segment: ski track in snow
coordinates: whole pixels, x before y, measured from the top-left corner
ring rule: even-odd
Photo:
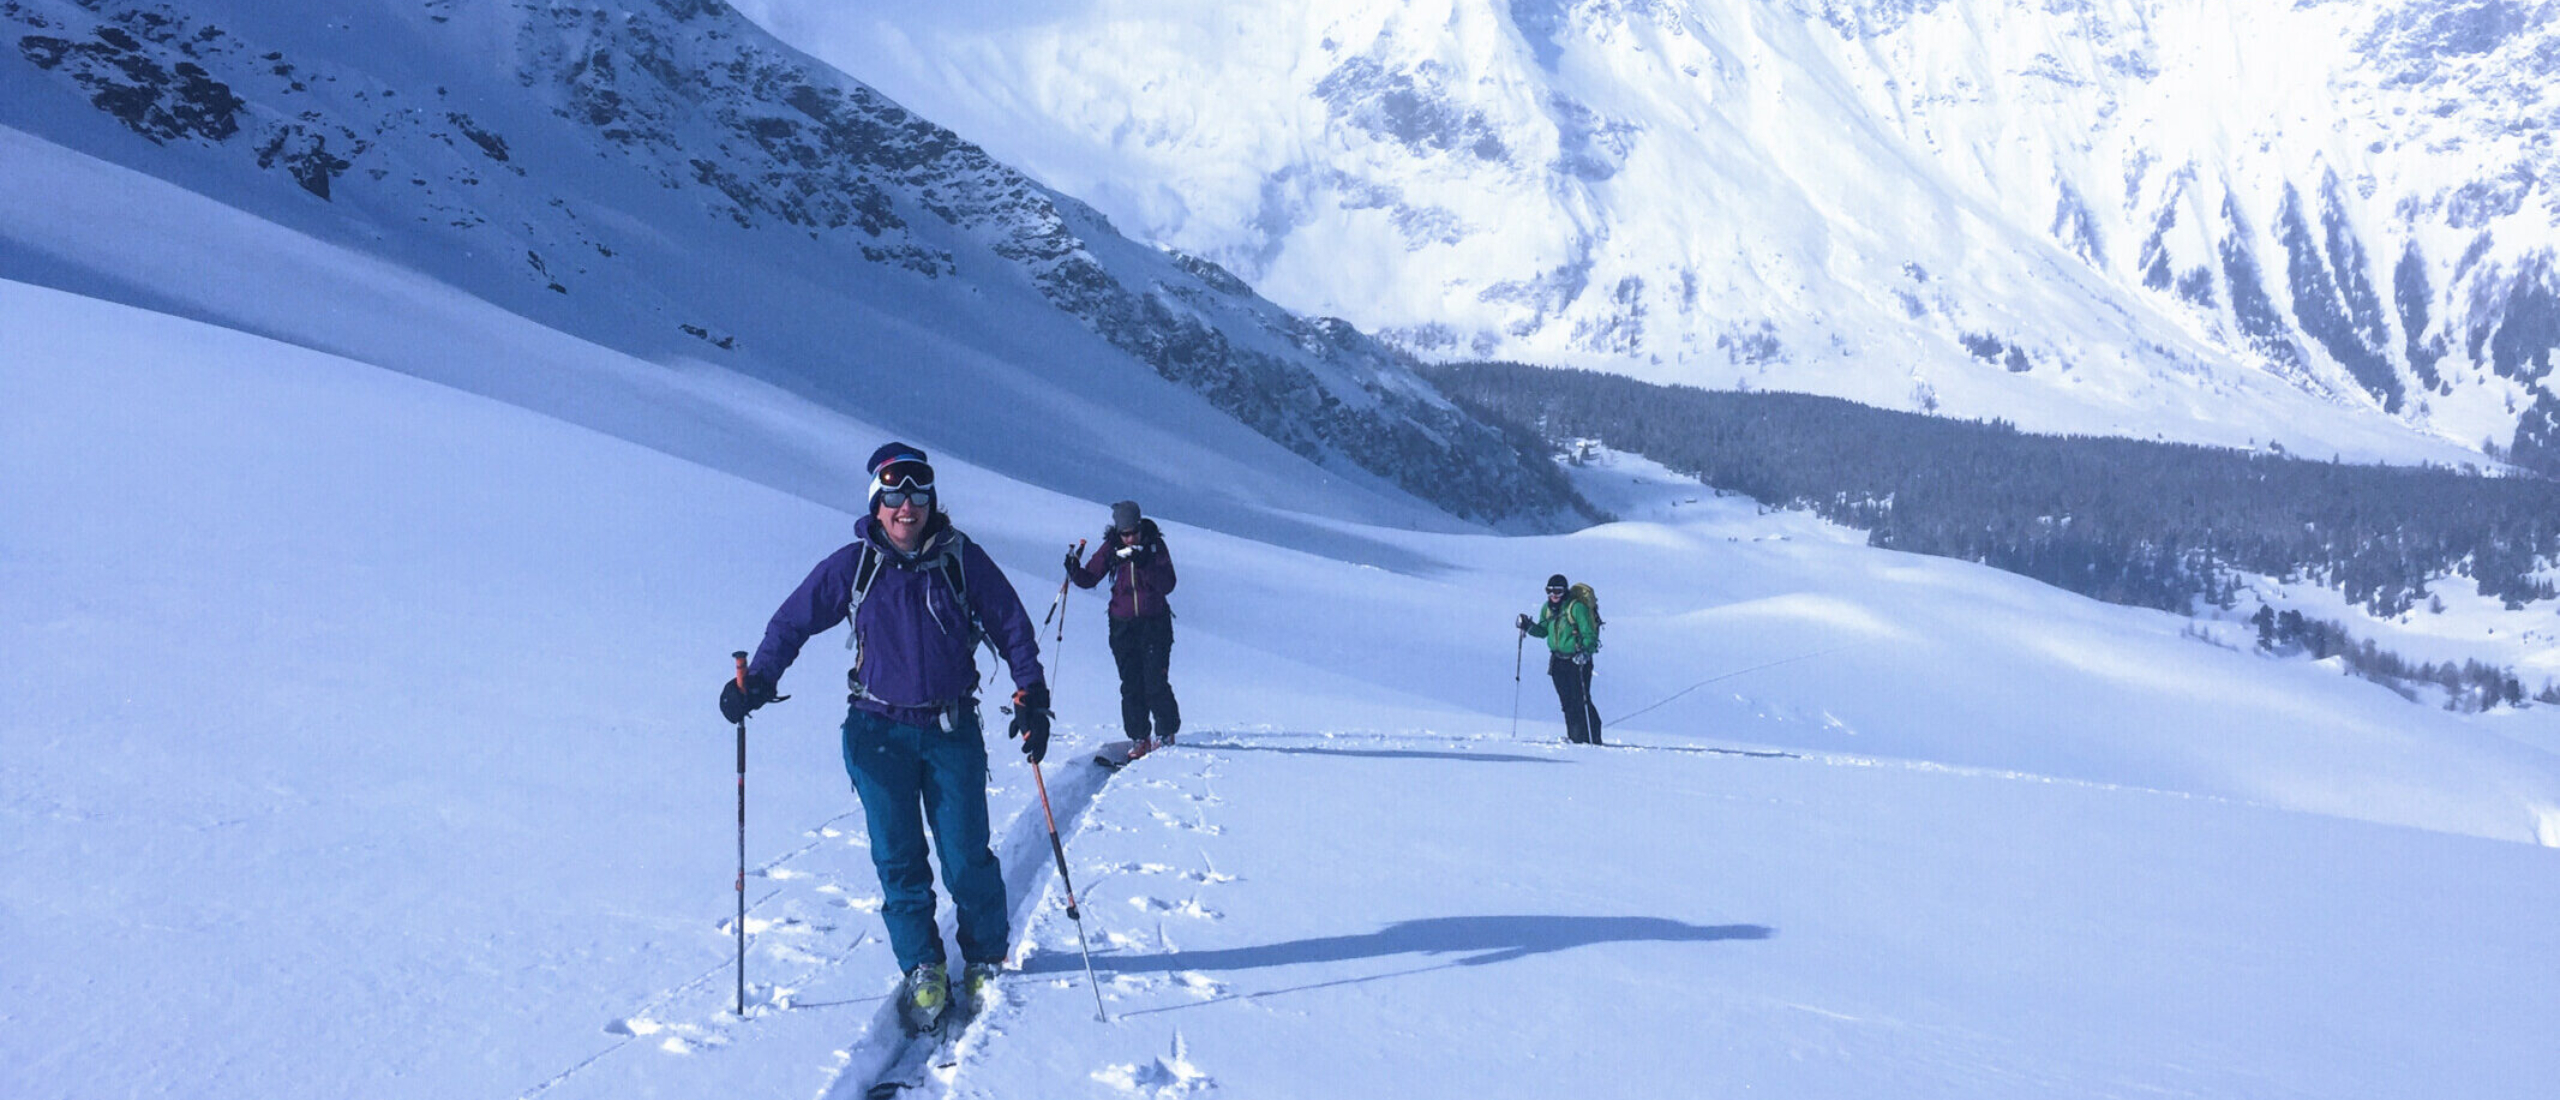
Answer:
[[[1196,866],[1077,857],[1077,833],[1114,834],[1168,829],[1194,838],[1215,837],[1222,831],[1205,814],[1223,802],[1214,791],[1217,757],[1175,747],[1113,772],[1077,759],[1049,789],[1085,910],[1124,906],[1139,919],[1113,918],[1138,933],[1104,931],[1090,915],[1085,926],[1099,955],[1120,951],[1175,952],[1183,924],[1224,919],[1211,902],[1218,887],[1238,881],[1201,848]],[[921,1096],[981,1096],[965,1079],[973,1056],[1004,1036],[1025,1009],[1020,998],[1004,994],[1002,986],[1041,980],[1062,989],[1085,984],[1075,924],[1066,916],[1045,831],[1035,809],[1016,819],[1000,852],[1014,905],[1017,968],[1038,955],[1056,955],[1067,961],[1050,976],[1006,975],[995,1003],[980,1012],[955,1039],[909,1038],[900,1031],[887,1005],[822,1097],[831,1100]],[[1090,1078],[1132,1097],[1175,1098],[1213,1091],[1216,1079],[1194,1063],[1178,1030],[1169,1051],[1139,1062],[1106,1062],[1091,1069]],[[1202,1003],[1231,997],[1231,986],[1196,970],[1114,974],[1103,980],[1103,997],[1116,1021],[1132,999],[1150,1003],[1133,1012],[1151,1012],[1168,993],[1181,1002]],[[1231,746],[1245,743],[1223,738],[1182,745]],[[1114,775],[1118,794],[1101,798]]]
[[[748,961],[747,1018],[739,1017],[728,982],[737,965],[734,953],[724,962],[654,995],[630,1012],[602,1025],[613,1042],[518,1095],[518,1100],[533,1100],[637,1044],[674,1056],[728,1045],[736,1028],[768,1013],[847,1003],[795,1003],[795,994],[883,937],[875,921],[883,900],[877,893],[854,894],[832,876],[793,866],[827,846],[868,849],[858,805],[803,831],[806,843],[749,869],[747,877],[777,884],[747,904]],[[858,1099],[937,1045],[935,1038],[911,1039],[899,1027],[888,991],[858,1001],[877,1000],[881,1006],[862,1034],[843,1052],[843,1061],[824,1097]],[[1024,805],[998,835],[997,849],[1017,931],[1028,927],[1035,907],[1050,898],[1056,873],[1047,849],[1047,824],[1034,801]],[[1062,836],[1069,835],[1110,773],[1084,762],[1080,754],[1063,754],[1047,780],[1051,806]],[[992,1009],[975,1020],[950,1048],[965,1057],[991,1028]],[[953,933],[954,910],[945,904],[938,915],[945,940]],[[723,937],[734,935],[734,916],[717,922]],[[703,1003],[705,993],[719,993],[716,1003]]]
[[[910,1094],[938,1083],[947,1086],[972,1053],[987,1041],[1002,1035],[1015,1012],[1000,983],[996,1001],[980,1011],[957,1037],[908,1036],[898,1022],[895,1003],[885,997],[867,1030],[846,1053],[845,1063],[821,1095],[826,1100],[849,1100]],[[1033,953],[1074,948],[1072,927],[1066,930],[1066,943],[1042,939],[1043,925],[1064,922],[1046,920],[1052,909],[1063,909],[1063,897],[1053,906],[1058,872],[1049,849],[1048,822],[1035,800],[1018,812],[996,841],[996,850],[1011,903],[1010,922],[1016,937],[1010,960],[1017,967]],[[1071,843],[1077,827],[1113,773],[1085,760],[1081,752],[1057,753],[1055,771],[1046,778],[1049,805],[1061,840]],[[938,914],[943,936],[951,936],[956,915],[947,905]],[[1091,906],[1092,886],[1087,882],[1078,899]],[[938,1056],[947,1048],[950,1064]]]
[[[747,870],[749,879],[777,885],[748,903],[748,1018],[739,1017],[723,979],[735,973],[735,958],[692,976],[603,1025],[613,1042],[516,1097],[538,1097],[637,1044],[669,1054],[691,1054],[729,1044],[736,1027],[768,1012],[830,1006],[795,1003],[794,994],[880,938],[870,915],[882,910],[878,893],[853,894],[833,877],[793,866],[826,846],[868,848],[858,807],[804,830],[805,843]],[[1096,947],[1168,952],[1176,945],[1165,920],[1220,921],[1224,916],[1202,892],[1237,880],[1202,855],[1198,868],[1157,862],[1075,862],[1073,840],[1079,825],[1102,831],[1138,831],[1151,825],[1208,838],[1225,833],[1207,812],[1225,801],[1209,788],[1213,764],[1183,774],[1174,749],[1152,767],[1141,759],[1129,781],[1129,811],[1102,817],[1090,812],[1115,771],[1093,765],[1080,751],[1059,755],[1050,776],[1050,803],[1086,908],[1118,898],[1156,925],[1153,936],[1102,935]],[[951,1087],[975,1050],[1001,1034],[1020,1008],[1000,996],[955,1036],[906,1036],[886,992],[872,1021],[844,1052],[823,1100],[855,1100]],[[1047,823],[1032,800],[1000,831],[996,851],[1014,907],[1015,967],[1036,954],[1078,950],[1047,845]],[[1177,1049],[1146,1064],[1110,1064],[1092,1075],[1133,1095],[1168,1097],[1210,1090],[1214,1082]],[[1230,986],[1196,971],[1114,976],[1105,985],[1114,998],[1171,990],[1201,1000],[1225,999]],[[1223,737],[1184,744],[1235,748],[1240,739]],[[951,935],[955,910],[941,906],[942,934]],[[1165,889],[1128,893],[1130,877]],[[1335,740],[1337,734],[1276,734]],[[1084,977],[1060,977],[1060,985],[1080,985]],[[700,1003],[708,992],[723,995],[716,1003]],[[730,937],[733,917],[716,930]]]

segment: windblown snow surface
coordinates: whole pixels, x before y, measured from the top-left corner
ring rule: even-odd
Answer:
[[[2457,716],[2327,670],[2196,641],[2177,617],[2092,603],[1977,566],[1866,549],[1855,537],[1609,456],[1574,473],[1621,521],[1558,537],[1509,537],[1352,522],[1215,482],[1174,478],[1151,500],[1183,572],[1174,678],[1189,722],[1182,745],[1106,778],[1082,751],[1118,735],[1099,598],[1068,597],[1062,646],[1043,633],[1063,722],[1046,774],[1101,986],[1088,985],[1025,767],[1000,745],[992,793],[1018,941],[1000,999],[942,1064],[900,1077],[917,1094],[975,1096],[2542,1096],[2560,1073],[2550,976],[2560,972],[2560,776],[2549,709]],[[652,415],[615,434],[350,358],[24,283],[0,281],[0,680],[12,700],[0,739],[0,1094],[25,1098],[857,1097],[902,1053],[882,1014],[893,975],[861,818],[839,764],[836,634],[816,641],[749,729],[746,1012],[734,1005],[735,736],[712,707],[719,679],[807,567],[848,538],[860,458],[900,429],[895,401],[861,424],[713,368],[627,359],[460,298],[434,300],[439,324],[532,366],[508,384],[608,392]],[[991,474],[954,438],[936,455],[952,511],[1044,611],[1062,546],[1099,529],[1105,507]],[[1609,624],[1596,685],[1610,746],[1565,747],[1537,652],[1503,645],[1550,571],[1595,583]],[[1394,504],[1346,485],[1341,515],[1393,513]],[[341,324],[388,324],[401,310],[358,304]]]

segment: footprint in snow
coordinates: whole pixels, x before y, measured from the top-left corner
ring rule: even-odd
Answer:
[[[1223,827],[1196,820],[1186,820],[1159,810],[1152,810],[1151,815],[1161,824],[1214,836],[1223,834]]]
[[[746,920],[746,930],[749,936],[771,934],[794,935],[819,935],[833,931],[834,925],[814,924],[796,917],[763,918],[751,915]],[[723,932],[731,932],[735,925],[735,919],[731,918],[720,925]]]
[[[1190,1061],[1186,1042],[1180,1032],[1176,1030],[1168,1053],[1144,1063],[1111,1065],[1091,1073],[1093,1079],[1129,1095],[1163,1099],[1188,1096],[1216,1089],[1214,1080]]]
[[[788,944],[767,945],[763,953],[768,959],[783,963],[801,966],[819,966],[829,961],[824,957]]]
[[[726,1045],[726,1036],[691,1025],[672,1024],[643,1017],[630,1017],[610,1022],[605,1029],[607,1033],[639,1039],[657,1039],[658,1048],[670,1054],[691,1054],[698,1050]],[[750,999],[750,1011],[775,1005],[770,988],[759,988],[757,997]],[[780,1003],[787,1006],[787,999]]]
[[[1204,906],[1195,898],[1177,902],[1146,896],[1137,896],[1130,899],[1131,906],[1145,912],[1160,913],[1170,913],[1210,920],[1219,920],[1224,917],[1222,913]]]
[[[818,892],[829,895],[828,904],[837,907],[866,913],[879,912],[885,900],[879,895],[852,895],[839,886],[829,884],[818,888]]]

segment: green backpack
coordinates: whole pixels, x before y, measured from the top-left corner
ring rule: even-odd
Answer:
[[[1581,603],[1590,611],[1593,624],[1593,631],[1586,652],[1595,652],[1600,648],[1599,627],[1606,623],[1598,611],[1596,593],[1588,583],[1575,582],[1568,591],[1568,603]]]

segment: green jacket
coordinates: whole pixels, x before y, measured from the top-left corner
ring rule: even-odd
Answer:
[[[1596,648],[1597,626],[1591,609],[1580,601],[1568,598],[1560,603],[1542,604],[1537,620],[1528,628],[1528,633],[1545,639],[1552,654],[1569,656],[1590,652]]]

